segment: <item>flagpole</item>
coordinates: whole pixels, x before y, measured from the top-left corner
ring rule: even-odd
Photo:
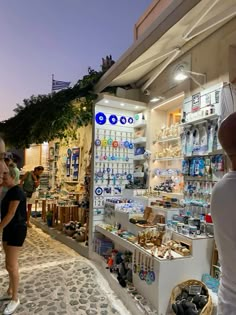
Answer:
[[[53,84],[54,78],[54,74],[52,74],[52,82],[51,89],[51,93],[53,93]]]

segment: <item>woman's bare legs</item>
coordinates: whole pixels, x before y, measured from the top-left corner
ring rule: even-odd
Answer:
[[[12,295],[12,300],[17,301],[18,299],[18,294],[19,278],[19,274],[18,259],[20,251],[20,247],[12,246],[5,245],[6,261],[6,268],[9,274],[9,294],[11,291]]]
[[[5,254],[5,267],[7,271],[7,260],[6,256],[7,258],[6,254],[7,242],[3,242],[3,247]],[[10,275],[9,277],[9,286],[7,292],[7,294],[11,297],[12,297],[12,293],[13,289],[12,291],[12,286],[10,278]]]
[[[30,224],[30,220],[31,214],[32,204],[29,204],[28,202],[27,207],[27,225],[28,227],[32,227],[31,222]]]

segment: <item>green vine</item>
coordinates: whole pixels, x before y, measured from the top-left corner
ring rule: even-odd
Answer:
[[[88,68],[88,73],[72,87],[58,92],[46,95],[31,96],[29,99],[24,99],[22,104],[18,104],[14,111],[16,113],[14,117],[0,123],[0,133],[3,134],[5,140],[8,145],[20,148],[29,147],[30,144],[35,143],[40,143],[52,140],[56,138],[62,139],[67,136],[71,131],[73,137],[73,130],[82,126],[86,126],[92,122],[92,112],[94,101],[97,96],[93,91],[95,85],[108,68],[114,63],[108,56],[103,61],[102,71],[98,71]]]

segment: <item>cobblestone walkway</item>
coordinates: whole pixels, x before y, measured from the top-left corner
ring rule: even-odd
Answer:
[[[126,315],[130,314],[119,299],[115,296],[108,284],[93,264],[73,251],[36,228],[33,228],[28,230],[28,236],[21,254],[20,261],[20,273],[21,277],[20,284],[20,296],[21,304],[14,314],[25,315],[35,314],[50,315],[70,315],[74,314],[83,315],[92,315],[96,314],[107,315],[113,314],[120,315]],[[7,288],[7,275],[4,269],[4,255],[0,253],[0,293],[3,294]],[[7,303],[0,302],[0,315]]]

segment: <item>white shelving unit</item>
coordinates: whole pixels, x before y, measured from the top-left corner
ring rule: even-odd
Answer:
[[[200,117],[197,119],[192,121],[188,121],[184,123],[183,123],[179,126],[183,127],[195,125],[200,123],[200,124],[204,122],[205,121],[213,120],[218,118],[220,116],[217,114],[210,114],[210,115],[202,117]]]
[[[211,258],[213,246],[213,239],[209,238],[198,238],[194,239],[189,239],[192,245],[192,256],[184,257],[176,253],[174,254],[175,258],[173,260],[163,259],[155,257],[154,260],[154,268],[156,280],[150,285],[140,279],[138,274],[133,273],[133,282],[135,287],[137,287],[140,294],[147,298],[151,304],[155,307],[160,315],[168,314],[169,310],[169,301],[171,292],[174,286],[183,281],[194,278],[195,279],[201,279],[203,273],[209,273],[211,264]],[[107,231],[104,227],[96,226],[96,231],[111,239],[116,244],[118,244],[122,247],[134,253],[134,249],[151,256],[149,251],[142,248],[138,245],[132,243],[118,236],[113,232]],[[180,238],[185,239],[185,236],[174,233],[173,239]],[[204,251],[205,255],[201,255]]]

